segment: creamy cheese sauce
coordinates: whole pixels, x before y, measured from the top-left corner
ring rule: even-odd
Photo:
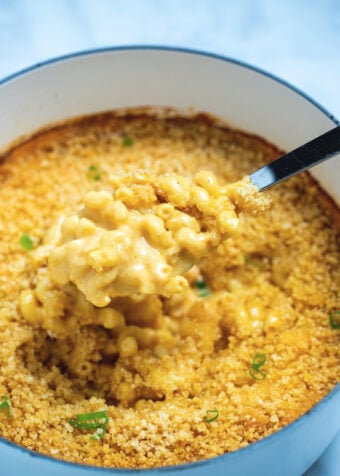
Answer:
[[[93,191],[84,196],[84,205],[80,212],[65,219],[61,226],[60,239],[55,248],[50,251],[49,268],[52,282],[61,286],[71,282],[86,295],[87,300],[98,307],[105,307],[116,297],[137,294],[156,294],[168,297],[188,288],[189,282],[181,275],[224,241],[238,232],[240,221],[236,211],[245,208],[254,213],[265,208],[268,200],[256,190],[248,177],[237,183],[221,187],[211,172],[204,171],[196,174],[193,183],[183,177],[173,174],[159,176],[146,172],[111,177],[110,182],[115,188],[111,191]]]

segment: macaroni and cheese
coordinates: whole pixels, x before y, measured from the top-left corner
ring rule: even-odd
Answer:
[[[0,435],[41,453],[69,461],[106,467],[141,468],[171,465],[195,461],[239,449],[277,431],[307,411],[336,385],[340,378],[339,353],[339,211],[307,173],[301,174],[260,196],[245,176],[282,153],[260,138],[230,129],[203,115],[186,117],[137,110],[86,117],[42,132],[7,153],[0,163],[0,298]]]
[[[84,198],[84,206],[78,214],[73,214],[62,222],[60,242],[49,254],[49,267],[52,280],[60,286],[72,281],[85,295],[87,300],[98,307],[107,306],[113,297],[156,294],[168,297],[188,289],[188,281],[181,275],[228,238],[236,233],[239,226],[239,219],[235,210],[237,204],[240,208],[240,202],[246,202],[248,209],[258,210],[265,207],[266,202],[248,178],[236,183],[220,187],[214,175],[210,171],[196,173],[193,185],[184,177],[173,174],[159,176],[145,172],[110,177],[109,182],[114,187],[113,191],[89,191]]]

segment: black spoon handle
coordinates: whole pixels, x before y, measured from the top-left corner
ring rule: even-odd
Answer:
[[[272,162],[259,169],[250,175],[251,181],[257,186],[260,191],[264,190],[296,174],[314,166],[332,157],[340,152],[340,125],[294,150]]]

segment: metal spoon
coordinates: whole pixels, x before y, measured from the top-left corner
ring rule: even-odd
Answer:
[[[259,169],[250,175],[251,181],[257,186],[260,191],[264,190],[294,175],[312,167],[332,157],[340,152],[340,125],[303,145],[283,156]]]

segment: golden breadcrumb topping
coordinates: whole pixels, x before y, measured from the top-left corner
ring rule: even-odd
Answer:
[[[340,382],[339,330],[330,323],[338,320],[340,272],[339,211],[306,172],[266,192],[272,206],[256,216],[247,211],[246,197],[228,209],[237,215],[237,234],[226,228],[226,240],[198,261],[192,250],[184,256],[197,264],[184,274],[185,287],[178,293],[117,295],[109,291],[101,302],[91,298],[92,284],[87,299],[68,275],[51,281],[48,262],[51,251],[79,239],[87,240],[97,226],[107,234],[113,220],[136,208],[144,221],[149,203],[156,207],[178,199],[170,217],[155,213],[161,221],[172,220],[164,232],[159,219],[142,225],[152,244],[169,239],[177,241],[176,232],[184,222],[206,236],[216,225],[217,213],[205,221],[179,203],[189,195],[180,193],[173,177],[181,176],[189,188],[197,185],[207,191],[214,175],[223,190],[281,154],[276,148],[260,138],[222,127],[204,116],[188,118],[156,116],[138,113],[117,115],[112,113],[83,119],[43,132],[7,153],[0,165],[0,331],[0,435],[25,447],[64,460],[93,465],[132,468],[156,467],[195,461],[238,449],[277,431],[307,411]],[[74,424],[78,416],[105,411],[109,421],[99,438],[93,439],[94,430]],[[89,265],[100,274],[107,260],[117,260],[99,245],[86,254],[84,273]],[[130,180],[142,171],[150,175],[141,175],[142,185]],[[157,187],[157,177],[169,177]],[[82,247],[76,260],[82,265]],[[7,410],[6,401],[11,404],[12,418]],[[167,258],[165,265],[179,266]],[[110,249],[110,237],[102,238]],[[206,183],[201,170],[208,171]],[[119,200],[125,208],[113,204]]]

